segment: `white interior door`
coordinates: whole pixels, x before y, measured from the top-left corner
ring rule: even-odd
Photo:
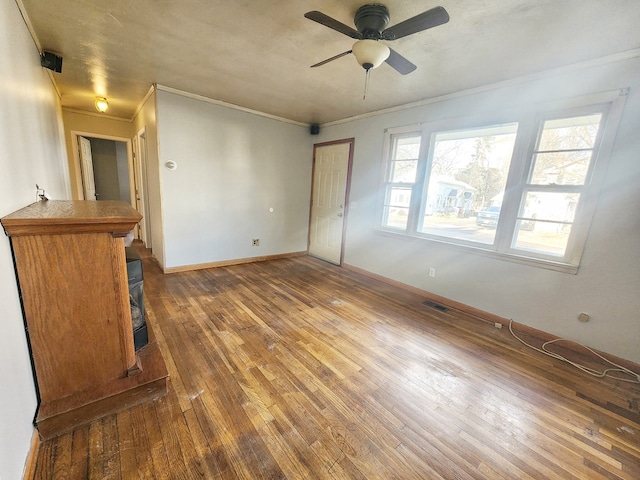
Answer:
[[[94,177],[93,164],[90,141],[86,138],[78,135],[78,144],[82,176],[84,196],[85,200],[96,200],[95,180]]]
[[[339,265],[341,263],[347,187],[348,180],[349,164],[352,142],[315,146],[314,153],[313,192],[311,210],[310,235],[309,254]]]

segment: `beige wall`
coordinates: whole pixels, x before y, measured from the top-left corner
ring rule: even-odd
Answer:
[[[121,119],[97,114],[76,112],[76,111],[63,110],[64,135],[67,149],[69,169],[72,189],[72,194],[74,199],[79,199],[83,198],[80,167],[77,156],[77,147],[73,145],[74,137],[72,132],[80,132],[88,134],[94,134],[99,137],[116,137],[124,139],[129,139],[133,138],[136,132],[133,122],[127,119]]]

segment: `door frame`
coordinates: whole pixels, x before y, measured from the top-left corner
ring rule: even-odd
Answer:
[[[82,187],[82,166],[80,160],[80,154],[78,146],[78,137],[95,138],[122,142],[126,144],[128,169],[129,173],[129,180],[130,202],[132,206],[136,206],[135,199],[135,189],[133,180],[134,176],[132,143],[130,138],[113,136],[84,131],[70,130],[71,142],[76,170],[76,174],[73,180],[77,191],[82,193],[82,197],[84,200],[84,190]]]
[[[140,129],[135,135],[134,152],[135,152],[134,159],[135,199],[140,205],[140,213],[143,217],[141,221],[138,225],[139,229],[139,237],[143,242],[146,248],[152,249],[152,241],[150,217],[150,208],[148,180],[147,133],[146,126]]]
[[[340,255],[339,266],[343,266],[344,250],[344,246],[346,238],[346,232],[348,220],[349,203],[352,168],[355,142],[355,138],[352,137],[343,139],[318,143],[313,145],[312,175],[311,180],[311,188],[309,218],[307,248],[307,254],[310,250],[311,232],[311,224],[313,220],[312,214],[314,193],[314,187],[316,160],[316,151],[318,147],[322,147],[340,144],[349,144],[349,150],[346,182],[344,204],[344,211],[343,224],[341,238]]]

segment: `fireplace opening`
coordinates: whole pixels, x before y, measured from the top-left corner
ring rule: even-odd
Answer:
[[[148,344],[148,337],[145,313],[143,287],[143,278],[142,261],[137,251],[132,247],[125,247],[126,257],[129,295],[133,328],[134,347],[136,351]]]

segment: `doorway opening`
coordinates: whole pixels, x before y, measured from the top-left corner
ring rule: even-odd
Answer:
[[[84,132],[72,131],[72,135],[76,161],[80,178],[76,179],[81,190],[83,199],[102,201],[113,200],[126,202],[141,213],[136,197],[135,178],[132,145],[131,139]],[[142,239],[139,226],[135,230],[135,238]]]
[[[85,136],[78,136],[81,165],[84,197],[89,200],[107,201],[105,200],[122,201],[131,204],[131,185],[129,171],[127,147],[126,142]]]

